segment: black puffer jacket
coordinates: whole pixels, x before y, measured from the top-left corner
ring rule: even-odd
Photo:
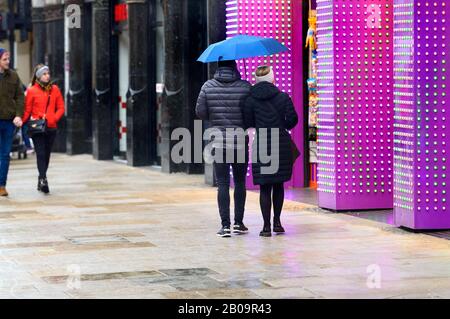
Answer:
[[[289,181],[292,176],[292,158],[291,139],[288,131],[294,128],[298,122],[298,116],[296,112],[292,101],[288,94],[280,92],[276,86],[268,82],[262,82],[255,85],[251,90],[251,95],[245,102],[244,114],[246,127],[256,127],[257,138],[253,144],[253,151],[257,156],[257,160],[252,163],[252,172],[255,185],[260,185],[282,183]],[[278,170],[270,174],[262,174],[261,167],[269,167],[270,163],[265,164],[261,159],[261,154],[270,154],[271,157],[272,143],[275,151],[279,154],[278,158],[279,162]],[[257,144],[264,147],[266,143],[262,138],[263,127],[267,129],[267,150],[264,152],[257,148],[256,140],[262,140]],[[279,138],[277,143],[271,133],[272,128],[279,128]]]
[[[200,119],[210,121],[210,127],[217,128],[224,132],[228,128],[244,128],[243,113],[243,106],[245,99],[249,96],[251,85],[249,82],[242,80],[240,74],[236,69],[228,67],[222,67],[217,70],[213,79],[206,82],[203,86],[199,95],[196,108],[197,115]],[[229,148],[234,148],[236,141],[226,141],[224,134],[224,140],[228,145]]]

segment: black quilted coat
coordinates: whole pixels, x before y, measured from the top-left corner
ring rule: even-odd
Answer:
[[[241,79],[240,73],[236,69],[229,67],[221,67],[216,72],[213,79],[206,82],[203,86],[199,95],[196,108],[196,113],[199,118],[203,120],[208,120],[211,127],[217,128],[224,132],[228,128],[244,128],[243,111],[243,105],[250,92],[251,84]],[[236,140],[227,142],[224,133],[224,141],[229,144],[228,148],[235,148]]]
[[[247,127],[255,127],[257,139],[263,139],[263,128],[267,128],[267,150],[264,154],[271,154],[273,144],[274,151],[278,153],[279,166],[276,172],[268,174],[261,171],[262,166],[271,166],[261,159],[261,148],[257,148],[256,142],[253,143],[253,151],[258,155],[256,162],[252,162],[252,171],[255,185],[260,185],[281,183],[289,181],[292,176],[293,163],[292,158],[291,139],[288,131],[294,128],[298,122],[298,116],[296,112],[292,101],[288,94],[282,92],[274,85],[268,82],[261,82],[252,87],[250,97],[246,99],[245,103],[244,112],[245,123]],[[277,143],[271,132],[271,128],[279,128],[279,138]],[[259,145],[265,145],[266,142],[260,142]]]

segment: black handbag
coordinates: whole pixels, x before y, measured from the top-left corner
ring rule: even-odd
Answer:
[[[291,139],[291,143],[292,161],[293,165],[300,156],[301,155],[299,150],[296,144],[292,138],[291,136],[290,141]]]
[[[47,129],[47,125],[46,114],[47,114],[48,108],[50,101],[50,93],[49,95],[44,116],[44,118],[35,120],[30,120],[28,123],[28,133],[31,137],[32,136],[46,133]]]

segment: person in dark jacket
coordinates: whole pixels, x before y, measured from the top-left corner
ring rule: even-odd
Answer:
[[[243,103],[250,93],[251,84],[246,81],[242,80],[237,68],[235,61],[220,61],[219,66],[212,80],[207,81],[203,86],[199,95],[196,110],[197,115],[200,119],[209,121],[210,127],[221,131],[223,135],[223,143],[213,144],[213,150],[222,149],[224,156],[222,160],[214,162],[215,175],[218,187],[218,203],[222,226],[217,235],[221,237],[231,237],[230,207],[230,167],[232,168],[235,188],[234,190],[235,214],[233,233],[240,234],[248,232],[248,228],[243,224],[246,196],[246,177],[248,166],[248,144],[247,140],[232,138],[226,134],[226,129],[244,129],[243,112]],[[231,151],[234,155],[234,159],[225,158],[226,151]],[[245,153],[244,161],[240,162],[238,154]]]
[[[6,189],[7,178],[10,164],[10,154],[12,146],[14,134],[16,127],[21,127],[23,123],[21,119],[24,111],[24,95],[22,85],[18,75],[15,71],[11,70],[9,66],[10,62],[10,53],[4,49],[0,48],[0,196],[5,197],[9,195]]]
[[[255,185],[260,185],[260,204],[265,226],[259,235],[269,238],[272,234],[271,229],[271,207],[273,202],[274,213],[273,228],[274,233],[284,233],[280,218],[284,200],[284,183],[290,180],[292,176],[293,158],[290,133],[287,131],[294,128],[298,122],[298,117],[291,99],[288,94],[281,92],[274,84],[274,73],[271,67],[263,66],[256,69],[256,85],[252,87],[250,96],[245,100],[244,117],[246,126],[256,128],[256,136],[253,147],[252,171]],[[275,164],[261,159],[264,154],[270,155],[271,160],[277,162],[272,173],[268,168]]]

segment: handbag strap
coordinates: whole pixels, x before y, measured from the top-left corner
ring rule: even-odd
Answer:
[[[51,95],[51,91],[49,91],[48,99],[47,102],[46,109],[44,115],[44,119],[46,119],[46,117],[50,101]]]

